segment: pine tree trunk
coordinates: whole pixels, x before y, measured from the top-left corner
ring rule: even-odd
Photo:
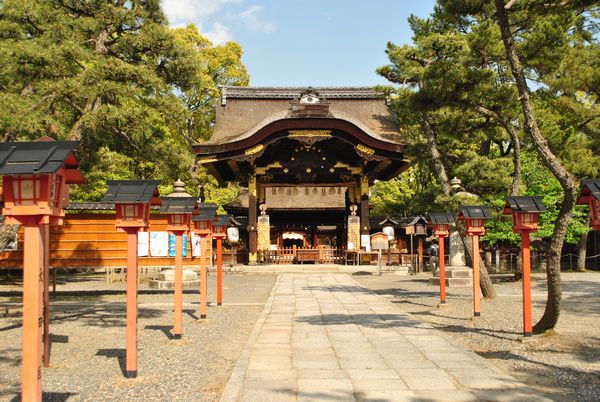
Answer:
[[[581,237],[579,243],[578,252],[577,271],[585,271],[586,267],[587,248],[588,236],[587,230]],[[589,227],[590,221],[591,220],[590,213],[588,213],[585,223],[585,225]]]
[[[436,175],[436,176],[444,194],[445,195],[450,195],[451,189],[449,180],[444,166],[442,161],[442,157],[437,145],[435,134],[431,125],[430,118],[428,112],[422,112],[422,126],[424,135],[429,146]]]
[[[512,34],[510,29],[508,13],[505,7],[504,0],[495,0],[496,16],[508,60],[511,66],[512,74],[515,80],[524,117],[526,130],[531,137],[542,160],[558,181],[563,189],[564,193],[564,200],[556,221],[552,239],[548,254],[547,280],[548,288],[548,295],[544,314],[537,324],[533,328],[534,333],[540,333],[555,327],[559,317],[561,297],[562,297],[560,279],[560,257],[569,220],[571,218],[577,195],[577,185],[574,177],[564,168],[556,157],[551,151],[537,124],[530,93],[520,59],[518,55]]]

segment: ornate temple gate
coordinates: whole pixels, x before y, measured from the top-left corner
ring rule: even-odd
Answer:
[[[283,88],[223,87],[221,102],[217,107],[215,129],[210,141],[194,146],[198,163],[207,167],[208,171],[221,183],[236,181],[247,188],[247,196],[238,204],[238,212],[247,216],[249,263],[254,264],[266,255],[275,262],[289,261],[304,262],[337,262],[342,260],[342,253],[348,249],[348,217],[354,209],[360,224],[361,243],[369,237],[369,187],[376,180],[386,180],[396,176],[409,165],[404,160],[403,150],[406,142],[399,134],[395,119],[390,112],[385,98],[370,88],[321,88],[317,89]],[[259,250],[257,227],[261,204],[269,216],[272,233],[269,250]],[[296,243],[290,240],[295,236],[303,240]],[[355,250],[360,248],[360,244],[350,244]]]

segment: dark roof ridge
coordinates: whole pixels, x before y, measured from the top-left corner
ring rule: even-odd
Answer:
[[[308,90],[314,91],[328,99],[380,99],[385,98],[385,95],[379,92],[373,87],[364,86],[332,87],[309,87],[296,86],[292,87],[256,86],[220,86],[222,97],[228,98],[257,99],[293,99],[300,96],[300,94]]]

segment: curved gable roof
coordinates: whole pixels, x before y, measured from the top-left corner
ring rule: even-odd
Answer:
[[[389,109],[385,97],[371,88],[279,88],[257,87],[222,87],[222,99],[216,110],[216,119],[214,131],[209,140],[194,147],[200,154],[203,147],[210,148],[242,141],[251,137],[263,127],[279,120],[302,118],[315,119],[323,118],[343,120],[353,124],[375,140],[396,144],[406,144],[405,140],[400,136],[396,119]],[[327,114],[319,116],[299,116],[294,113],[291,104],[307,91],[317,93],[328,107]]]

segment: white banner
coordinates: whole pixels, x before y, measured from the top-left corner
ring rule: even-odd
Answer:
[[[200,243],[201,237],[197,235],[192,232],[191,240],[192,250],[192,257],[196,258],[201,256],[201,245]]]
[[[148,256],[149,242],[149,233],[147,232],[138,232],[138,257],[144,257]]]
[[[154,257],[164,257],[168,256],[168,232],[150,232],[150,255]]]

